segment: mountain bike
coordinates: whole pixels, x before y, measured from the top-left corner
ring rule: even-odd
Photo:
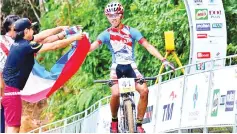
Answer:
[[[136,106],[134,100],[134,93],[133,93],[135,90],[135,83],[138,83],[142,85],[145,81],[152,80],[156,80],[156,77],[138,78],[127,78],[123,77],[119,79],[103,80],[95,80],[94,83],[103,83],[107,84],[111,87],[113,86],[115,81],[118,81],[120,96],[120,113],[119,128],[119,132],[124,133],[133,133],[137,132],[136,127]]]

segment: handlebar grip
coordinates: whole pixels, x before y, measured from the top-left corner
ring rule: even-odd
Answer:
[[[147,80],[156,80],[158,78],[156,77],[148,77],[143,79]]]

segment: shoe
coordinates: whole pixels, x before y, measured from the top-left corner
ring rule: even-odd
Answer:
[[[143,126],[137,126],[137,133],[145,133],[145,130],[141,127]]]
[[[118,133],[118,121],[114,122],[114,121],[111,122],[110,133]]]

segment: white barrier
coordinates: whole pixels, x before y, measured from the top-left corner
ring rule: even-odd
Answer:
[[[99,133],[109,133],[110,131],[110,127],[111,119],[112,115],[111,117],[110,106],[108,105],[106,105],[102,107],[98,110],[99,112],[97,124],[97,128],[96,132]],[[95,120],[94,122],[96,122]]]
[[[172,129],[177,129],[179,128],[180,116],[181,115],[180,112],[182,100],[183,90],[184,81],[183,77],[181,77],[171,81],[161,84],[160,89],[160,94],[156,96],[159,98],[158,105],[158,111],[154,112],[157,114],[156,123],[156,127],[155,131],[157,132],[161,132],[166,131]]]
[[[207,121],[207,125],[211,125],[228,124],[233,124],[234,122],[234,106],[236,98],[235,95],[237,88],[237,67],[235,68],[228,68],[214,71],[213,73],[212,84],[209,109],[208,117]]]
[[[209,78],[210,73],[208,72],[204,73],[202,73],[194,75],[188,76],[186,80],[186,87],[184,90],[184,97],[182,114],[181,127],[184,128],[192,127],[197,126],[203,126],[205,122],[206,105],[207,101],[208,94]]]
[[[90,132],[88,133],[96,132],[97,125],[97,121],[98,121],[100,116],[100,112],[98,111],[93,112],[90,116],[86,116],[83,120],[82,127],[81,125],[82,129],[81,131],[82,133],[85,132]]]

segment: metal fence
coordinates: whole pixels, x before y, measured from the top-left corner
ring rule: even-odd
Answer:
[[[29,132],[30,133],[42,133],[40,132],[49,133],[78,133],[82,132],[83,127],[82,122],[83,124],[84,119],[90,116],[95,112],[102,106],[108,104],[110,99],[110,95],[100,100],[93,105],[89,107],[89,108],[82,112],[61,120],[42,126]],[[231,55],[233,56],[229,56],[222,58],[213,59],[208,61],[202,62],[202,63],[211,65],[211,68],[207,70],[203,70],[196,73],[190,73],[190,69],[191,70],[196,67],[200,63],[184,66],[176,69],[175,72],[171,71],[166,72],[156,77],[160,78],[159,79],[159,83],[158,87],[163,83],[168,82],[174,79],[181,77],[186,77],[197,74],[206,72],[210,72],[223,68],[227,68],[232,67],[237,65],[237,55]],[[222,124],[214,126],[209,126],[206,124],[207,120],[206,119],[205,124],[206,125],[200,126],[191,127],[183,128],[179,127],[179,129],[175,129],[166,131],[164,132],[184,132],[185,129],[203,128],[203,132],[208,132],[208,127],[229,127],[229,126],[233,127],[233,132],[237,132],[236,123],[230,124]],[[221,61],[226,65],[223,67],[216,67],[214,63],[219,62]],[[183,75],[181,69],[185,69],[185,73]],[[160,101],[158,97],[156,102]],[[235,116],[237,121],[237,114]],[[186,83],[184,81],[184,87]],[[183,104],[183,100],[182,98],[182,102]],[[156,127],[156,123],[155,126],[153,127]],[[208,99],[207,102],[209,102]]]

